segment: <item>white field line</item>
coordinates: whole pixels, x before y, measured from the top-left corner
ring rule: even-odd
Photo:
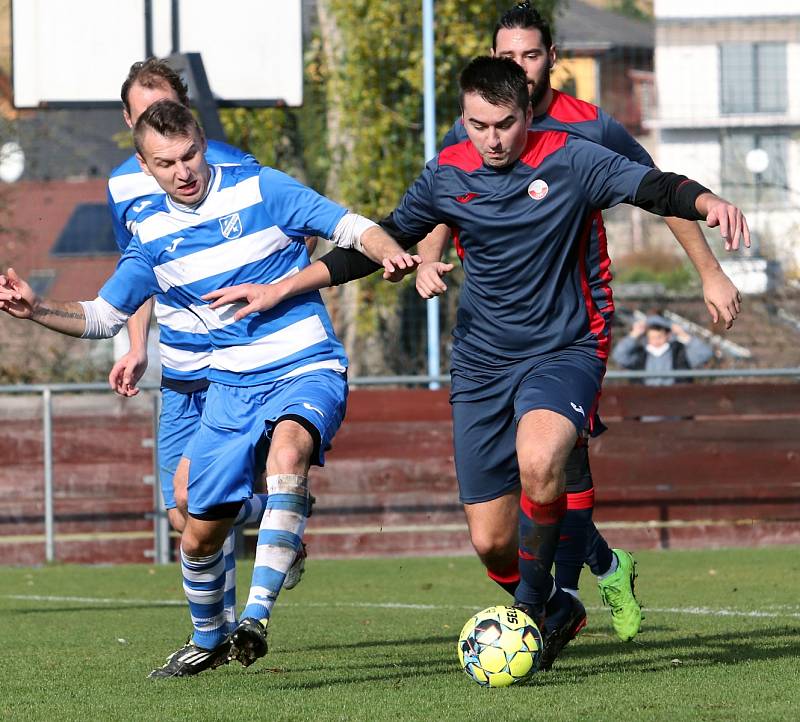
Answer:
[[[800,618],[800,611],[787,611],[791,609],[800,609],[796,606],[785,605],[786,611],[715,609],[707,607],[673,607],[663,608],[646,606],[644,610],[646,614],[656,613],[663,614],[685,614],[699,616],[755,618]],[[163,600],[120,598],[106,598],[40,595],[13,595],[2,595],[2,598],[20,601],[41,602],[65,602],[85,604],[99,604],[169,606],[186,606],[186,600]],[[339,608],[391,609],[426,610],[462,610],[477,611],[476,607],[467,605],[448,605],[414,604],[395,602],[376,603],[362,602],[345,602],[333,603],[311,602],[289,602],[281,604],[286,607]],[[587,606],[587,611],[600,611],[605,608]]]

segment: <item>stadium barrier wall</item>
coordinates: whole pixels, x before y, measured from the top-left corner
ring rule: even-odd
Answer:
[[[597,491],[595,518],[611,542],[638,548],[800,543],[800,383],[681,384],[669,387],[614,384],[619,377],[643,374],[611,374],[601,404],[609,432],[592,441],[591,459]],[[78,562],[169,560],[173,545],[153,481],[157,464],[154,421],[158,414],[158,393],[143,394],[137,401],[114,398],[102,384],[35,387],[0,387],[0,392],[28,395],[6,406],[4,416],[16,418],[0,432],[0,486],[4,491],[0,514],[0,545],[5,563]],[[347,417],[324,469],[312,469],[311,484],[318,502],[307,530],[315,557],[470,552],[453,470],[450,413],[446,390],[408,389],[356,389],[351,394]],[[772,376],[797,377],[800,371],[772,370]]]

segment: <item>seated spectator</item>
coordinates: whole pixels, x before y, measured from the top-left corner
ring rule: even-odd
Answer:
[[[681,326],[672,323],[662,315],[653,315],[634,323],[629,334],[620,341],[613,350],[612,358],[619,366],[632,370],[645,370],[649,372],[668,372],[673,370],[698,368],[708,362],[712,355],[712,348],[702,341],[689,335]],[[691,378],[650,377],[643,380],[646,385],[671,385],[677,382],[692,382]]]

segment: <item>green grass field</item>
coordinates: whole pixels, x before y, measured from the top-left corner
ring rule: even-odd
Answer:
[[[457,666],[455,642],[463,622],[477,609],[507,601],[472,558],[428,558],[339,561],[310,560],[303,584],[281,597],[271,623],[269,655],[248,669],[233,664],[186,680],[148,681],[146,674],[184,641],[189,629],[176,566],[0,568],[0,720],[437,720],[791,720],[800,717],[800,555],[797,547],[756,550],[640,553],[638,593],[647,608],[643,631],[635,643],[617,643],[592,580],[586,575],[582,594],[589,610],[589,626],[565,651],[551,672],[536,675],[530,683],[499,690],[482,689],[470,681]],[[240,569],[240,598],[245,596],[249,569]]]

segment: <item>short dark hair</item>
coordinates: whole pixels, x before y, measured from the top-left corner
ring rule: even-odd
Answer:
[[[134,144],[138,153],[142,155],[142,141],[148,129],[153,130],[161,135],[168,137],[190,137],[195,131],[203,138],[203,132],[191,111],[184,105],[168,99],[162,99],[149,106],[139,117],[134,127],[133,134]]]
[[[474,59],[465,67],[460,76],[460,103],[463,112],[464,96],[468,93],[476,93],[492,105],[501,105],[516,106],[527,112],[530,102],[527,80],[524,70],[509,58],[482,56]]]
[[[186,85],[176,71],[170,67],[166,61],[154,57],[150,57],[145,60],[136,62],[131,66],[129,73],[121,88],[121,98],[126,112],[130,113],[129,93],[134,84],[138,84],[148,89],[168,87],[174,91],[180,103],[185,106],[189,106],[188,90]]]
[[[549,51],[552,46],[552,32],[549,24],[535,8],[531,7],[530,2],[521,2],[501,16],[494,29],[492,41],[492,49],[496,50],[498,33],[502,29],[536,29],[540,31],[545,48]]]

